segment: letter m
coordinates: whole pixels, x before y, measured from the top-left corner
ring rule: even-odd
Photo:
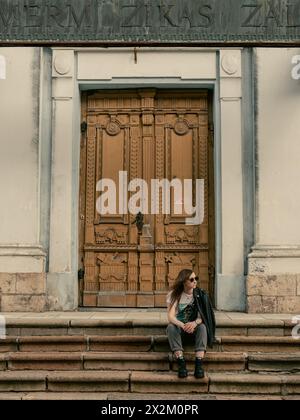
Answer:
[[[90,2],[86,3],[88,4],[84,4],[81,14],[79,10],[75,10],[73,4],[68,5],[69,13],[69,20],[68,27],[72,27],[73,25],[72,18],[75,23],[77,27],[78,28],[82,27],[83,22],[84,20],[86,21],[86,25],[84,26],[90,27],[91,25]]]

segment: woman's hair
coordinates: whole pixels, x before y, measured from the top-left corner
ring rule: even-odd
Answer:
[[[174,284],[171,289],[171,297],[170,295],[171,304],[170,302],[171,308],[175,303],[177,301],[179,301],[180,297],[184,290],[184,284],[186,280],[188,280],[191,276],[193,272],[194,271],[189,269],[185,269],[181,271],[176,279]]]

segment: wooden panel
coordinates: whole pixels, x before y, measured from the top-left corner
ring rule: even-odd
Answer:
[[[209,248],[214,246],[210,233],[208,222],[214,219],[209,214],[213,199],[208,200],[209,194],[208,189],[209,185],[208,173],[213,161],[209,159],[209,131],[208,92],[177,92],[149,90],[145,89],[110,92],[99,92],[83,97],[83,120],[87,121],[88,126],[81,152],[81,185],[80,208],[81,222],[80,247],[85,272],[84,281],[81,287],[83,306],[144,307],[165,306],[165,297],[168,290],[175,280],[180,270],[189,267],[200,275],[202,287],[209,289],[212,260],[209,256]],[[151,179],[184,180],[189,179],[193,181],[192,206],[196,205],[195,180],[200,178],[205,180],[205,220],[201,226],[187,226],[185,220],[189,216],[182,207],[180,214],[176,214],[174,204],[174,189],[170,190],[170,214],[163,214],[162,196],[160,192],[160,214],[150,214],[151,188],[149,188],[149,214],[144,214],[144,226],[140,235],[134,223],[135,215],[129,214],[120,214],[119,209],[119,171],[128,171],[128,182],[137,178],[143,179],[151,186]],[[98,215],[96,204],[101,192],[95,192],[98,181],[105,178],[113,180],[117,186],[117,207],[114,215]],[[126,193],[125,199],[129,200],[134,193]]]

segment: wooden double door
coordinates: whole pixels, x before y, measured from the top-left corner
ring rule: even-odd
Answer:
[[[208,91],[180,91],[140,89],[136,90],[101,91],[82,94],[82,121],[80,195],[80,287],[81,305],[87,307],[144,307],[165,307],[166,293],[182,269],[189,268],[199,275],[201,287],[213,294],[214,274],[213,179],[213,138],[210,120],[210,102]],[[170,211],[163,208],[162,193],[156,192],[154,196],[160,199],[159,212],[150,211],[153,198],[152,180],[193,180],[193,205],[196,206],[196,179],[204,179],[204,222],[200,225],[187,225],[185,209],[178,215],[178,196],[170,189]],[[139,217],[126,210],[127,206],[142,189],[144,200]],[[104,200],[104,192],[114,193],[115,184],[115,205]],[[101,180],[110,180],[112,187],[107,186],[101,193],[98,186]],[[132,180],[143,180],[149,188],[143,186],[134,190]],[[100,203],[110,205],[110,212],[99,211]],[[142,204],[141,200],[135,202],[136,207]]]

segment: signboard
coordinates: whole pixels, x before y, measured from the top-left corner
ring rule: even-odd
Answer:
[[[60,44],[131,44],[204,44],[259,44],[286,43],[296,45],[300,44],[300,0],[0,0],[0,41],[1,45],[11,43]]]

